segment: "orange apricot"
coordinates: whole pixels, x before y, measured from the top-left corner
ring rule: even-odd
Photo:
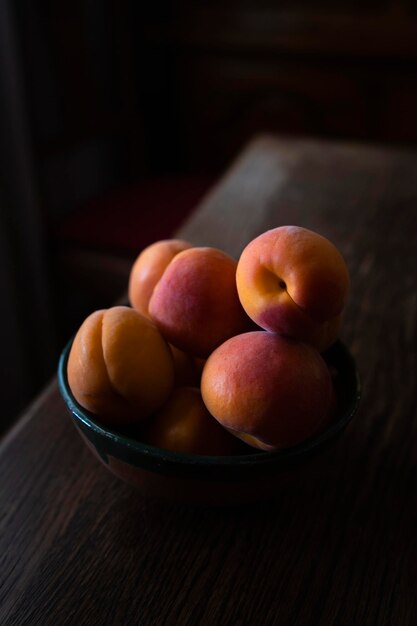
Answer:
[[[191,247],[191,244],[183,240],[177,239],[168,239],[155,242],[144,249],[137,257],[132,267],[129,278],[128,291],[129,300],[132,306],[144,316],[149,317],[148,305],[154,289],[172,259],[180,252]]]
[[[227,432],[210,414],[204,404],[199,389],[194,387],[182,387],[174,390],[168,401],[150,420],[142,435],[143,441],[157,447],[182,453],[189,453],[203,455],[227,455],[235,453],[240,449],[236,438]]]
[[[236,260],[220,250],[209,247],[195,247],[183,251],[176,255],[166,269],[154,290],[149,303],[149,313],[165,338],[172,344],[190,354],[199,357],[207,357],[214,349],[231,336],[245,331],[252,327],[252,323],[244,311],[239,301],[236,286]]]
[[[299,339],[310,343],[322,351],[329,347],[337,338],[341,323],[341,317],[347,298],[349,286],[349,272],[341,253],[328,239],[310,230],[296,226],[282,226],[265,232],[250,242],[243,251],[238,262],[236,277],[239,298],[247,314],[263,329]]]
[[[132,424],[145,418],[164,404],[173,389],[174,381],[174,364],[169,346],[152,322],[133,309],[123,306],[117,306],[109,309],[94,312],[83,322],[74,339],[69,356],[67,369],[69,385],[74,396],[81,406],[93,413],[106,425]]]
[[[233,337],[224,343],[209,356],[202,374],[201,391],[204,402],[209,411],[224,427],[250,445],[266,450],[280,449],[298,444],[317,432],[328,417],[334,400],[331,374],[320,353],[310,345],[265,331],[255,331]]]

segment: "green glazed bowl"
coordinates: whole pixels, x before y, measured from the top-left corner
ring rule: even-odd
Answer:
[[[204,456],[177,453],[148,445],[116,429],[101,424],[98,418],[79,405],[71,393],[67,377],[67,364],[71,342],[63,349],[58,366],[58,381],[60,392],[74,423],[85,442],[106,468],[122,480],[135,486],[147,497],[197,504],[212,505],[238,504],[272,497],[283,483],[297,471],[309,472],[304,466],[305,462],[328,446],[346,427],[355,415],[360,401],[360,381],[354,359],[347,348],[341,341],[337,341],[324,355],[335,376],[335,383],[338,400],[337,414],[322,431],[297,446],[273,452],[252,451],[248,446],[248,454],[229,456]]]

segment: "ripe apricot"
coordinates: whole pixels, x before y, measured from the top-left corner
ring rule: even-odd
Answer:
[[[220,250],[209,247],[195,247],[183,251],[176,255],[166,269],[154,290],[149,303],[149,313],[163,335],[172,344],[188,353],[198,357],[207,357],[214,349],[231,336],[245,331],[252,327],[252,323],[244,311],[239,301],[236,286],[236,260]]]
[[[173,389],[174,379],[174,364],[169,346],[151,321],[129,307],[117,306],[109,309],[94,312],[83,322],[74,339],[69,356],[67,369],[69,385],[74,396],[81,406],[98,416],[102,422],[111,425],[134,423],[145,418],[164,404]]]
[[[227,432],[209,413],[202,400],[200,390],[194,387],[181,387],[174,390],[166,404],[149,420],[148,425],[143,434],[143,441],[157,447],[183,453],[188,453],[204,455],[227,455],[235,453],[239,448],[236,438]]]
[[[341,317],[347,298],[349,286],[349,274],[345,261],[336,247],[326,238],[310,230],[296,226],[283,226],[265,232],[250,242],[243,251],[238,262],[236,278],[239,298],[248,315],[263,329],[299,339],[310,343],[322,351],[329,347],[337,338],[341,322]]]
[[[334,401],[331,374],[320,353],[310,345],[265,331],[255,331],[233,337],[224,343],[209,356],[202,374],[201,389],[203,400],[209,411],[225,428],[252,446],[266,450],[272,450],[291,446],[301,442],[316,432],[328,416]]]
[[[129,278],[128,290],[129,300],[132,306],[144,316],[149,317],[148,307],[151,296],[156,285],[160,279],[166,268],[174,257],[180,252],[191,247],[191,244],[183,240],[177,239],[167,239],[158,241],[145,248],[137,257],[132,267]]]

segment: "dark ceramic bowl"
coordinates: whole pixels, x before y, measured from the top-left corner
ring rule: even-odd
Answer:
[[[200,504],[237,504],[272,497],[282,483],[296,472],[308,472],[305,463],[319,453],[343,431],[356,413],[360,398],[360,383],[354,359],[343,343],[339,341],[324,355],[335,375],[335,383],[338,400],[337,414],[324,430],[299,445],[283,450],[272,452],[253,451],[248,447],[248,453],[226,457],[203,456],[177,453],[147,445],[115,429],[102,425],[96,417],[81,407],[74,398],[69,387],[67,377],[67,363],[71,343],[66,346],[61,355],[58,368],[58,381],[60,391],[75,425],[88,446],[111,472],[123,480],[136,486],[146,496]]]

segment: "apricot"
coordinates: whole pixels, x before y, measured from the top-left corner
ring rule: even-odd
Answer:
[[[191,247],[191,244],[181,239],[168,239],[155,242],[144,249],[138,256],[133,264],[129,277],[128,290],[129,301],[134,308],[146,317],[150,317],[148,310],[149,301],[156,285],[160,279],[166,268],[174,257],[180,252]]]
[[[149,424],[145,429],[142,437],[143,441],[157,447],[182,453],[189,453],[203,455],[231,455],[239,449],[236,438],[230,434],[211,416],[203,402],[199,389],[195,387],[182,387],[174,390],[166,404],[150,419]]]
[[[201,385],[202,398],[210,413],[229,431],[250,445],[265,450],[273,450],[292,446],[303,441],[318,431],[327,418],[333,406],[333,390],[330,372],[319,351],[307,344],[266,331],[255,331],[233,337],[221,345],[209,356],[203,371]]]
[[[236,260],[220,250],[209,247],[194,247],[178,253],[168,266],[155,287],[149,303],[149,313],[162,334],[171,344],[194,356],[205,358],[218,346],[232,336],[248,330],[253,325],[239,302],[236,286]]]
[[[265,232],[250,242],[243,251],[238,262],[236,278],[239,297],[244,309],[256,324],[266,330],[276,332],[308,342],[324,352],[335,341],[339,333],[341,322],[341,317],[347,298],[349,286],[349,272],[341,253],[328,239],[310,230],[296,226],[282,226]]]
[[[174,383],[176,387],[180,387],[197,386],[201,377],[201,373],[198,368],[193,357],[172,345],[170,345],[174,363],[174,372],[175,374]]]
[[[99,417],[103,423],[110,425],[132,424],[147,417],[163,405],[172,391],[174,383],[174,364],[169,346],[152,322],[133,309],[123,306],[117,306],[106,310],[97,311],[88,316],[79,329],[74,339],[69,356],[67,369],[69,386],[75,398],[81,406]]]

